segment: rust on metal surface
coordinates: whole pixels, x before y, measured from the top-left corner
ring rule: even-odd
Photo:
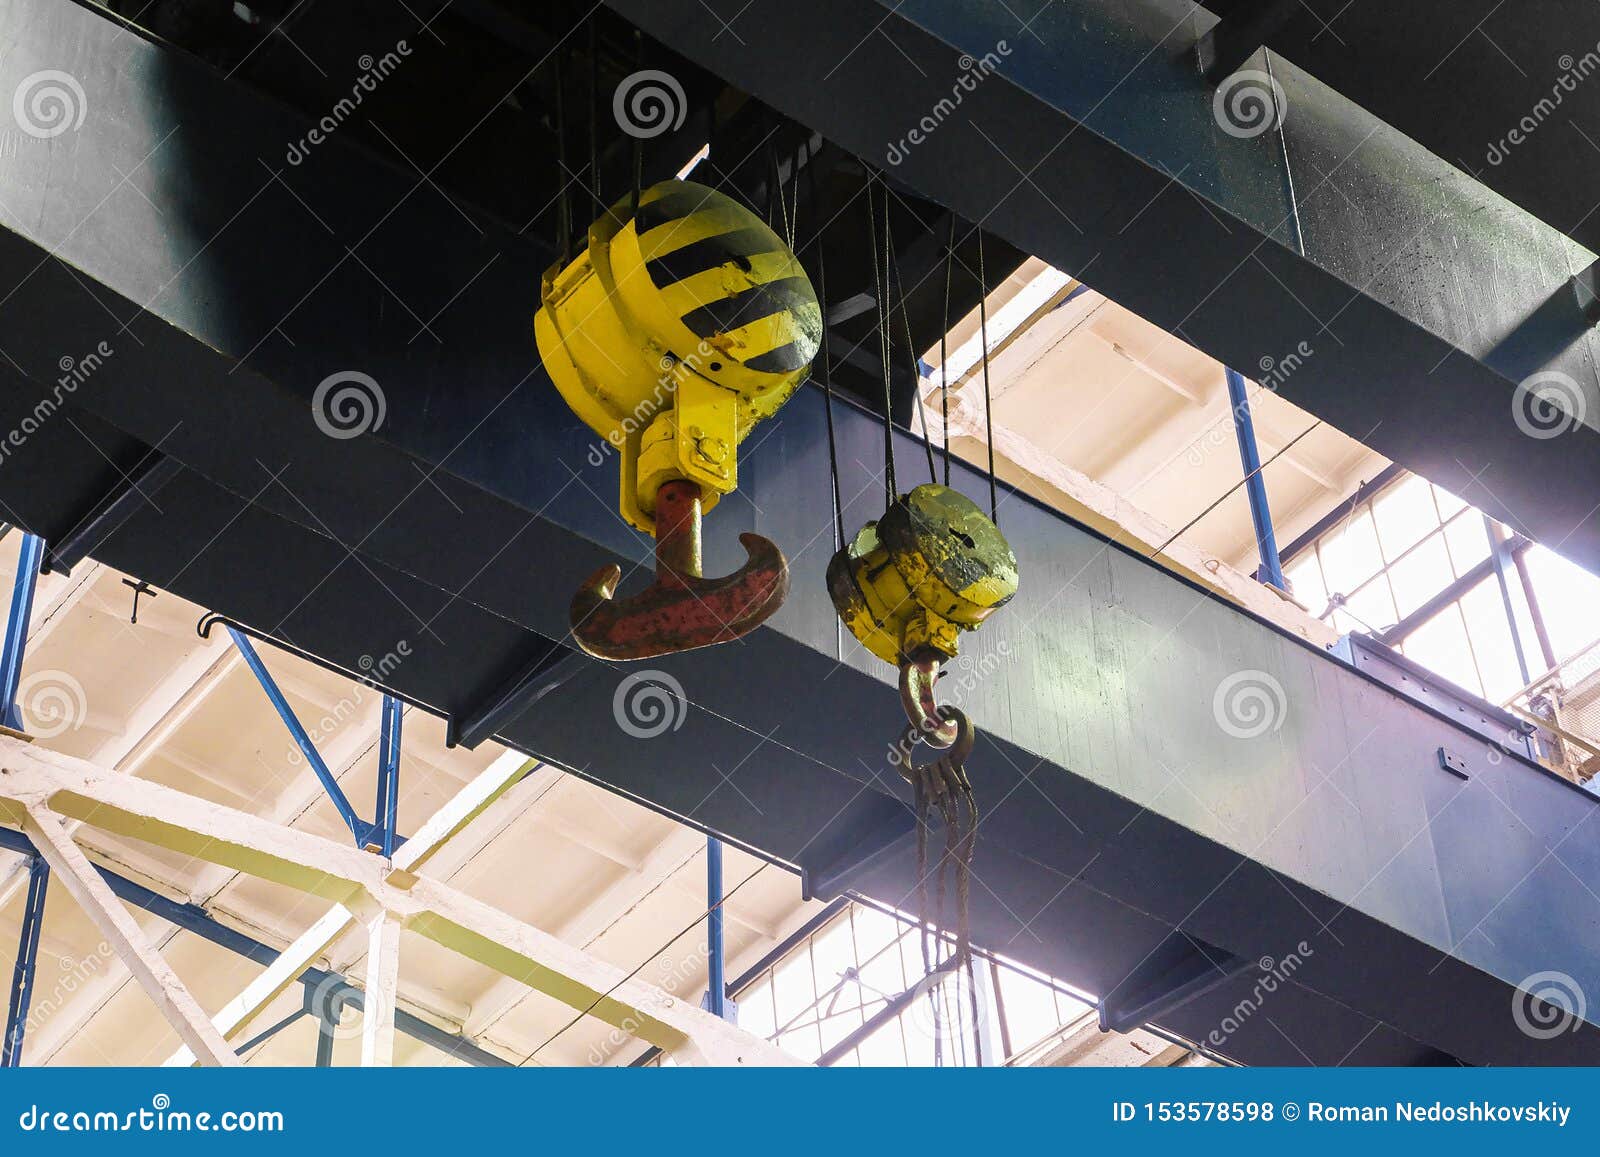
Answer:
[[[580,589],[570,607],[572,636],[585,652],[604,659],[627,660],[657,657],[729,641],[748,633],[776,612],[788,594],[788,565],[778,546],[762,536],[748,533],[739,536],[748,556],[746,564],[733,574],[719,578],[702,577],[701,520],[701,490],[693,481],[677,480],[664,483],[656,493],[656,579],[645,591],[624,599],[613,598],[622,571],[614,564],[599,569]]]

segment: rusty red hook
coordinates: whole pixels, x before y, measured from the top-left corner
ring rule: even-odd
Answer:
[[[604,659],[627,660],[655,657],[721,643],[743,636],[773,615],[788,595],[789,581],[787,563],[780,549],[767,538],[749,533],[739,535],[748,557],[746,565],[727,577],[707,579],[702,576],[701,487],[685,479],[665,482],[656,493],[656,580],[647,590],[626,599],[612,598],[622,573],[616,564],[601,568],[584,583],[571,603],[570,620],[573,637],[585,652]]]

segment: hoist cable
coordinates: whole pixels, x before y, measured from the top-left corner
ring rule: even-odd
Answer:
[[[775,202],[776,197],[777,177],[776,146],[773,138],[776,131],[772,125],[770,110],[763,109],[762,118],[762,125],[764,133],[763,149],[767,171],[764,214],[768,227],[776,231],[777,227],[776,223],[778,214]]]
[[[1162,543],[1147,557],[1154,558],[1158,556],[1169,546],[1268,466],[1276,461],[1295,445],[1324,423],[1319,418],[1269,458],[1247,474]]]
[[[679,931],[671,936],[633,969],[614,983],[539,1044],[518,1063],[517,1067],[525,1066],[547,1047],[590,1014],[625,984],[636,977],[652,961],[657,959],[673,945],[708,919],[712,912],[725,908],[729,901],[771,865],[771,861],[763,861],[756,869],[723,894],[721,898]]]
[[[890,365],[884,343],[885,328],[886,298],[884,287],[884,272],[878,262],[878,241],[876,217],[873,204],[872,187],[873,175],[868,172],[867,201],[869,232],[869,252],[872,256],[878,332],[883,384],[884,471],[885,475],[886,509],[896,501],[898,489],[896,484],[892,419],[892,395],[890,383]],[[887,212],[887,192],[884,205]]]
[[[841,550],[846,542],[833,410],[833,394],[831,378],[831,353],[828,342],[828,297],[825,258],[825,239],[822,227],[819,227],[816,240],[819,281],[819,307],[821,312],[822,334],[820,345],[823,365],[822,382],[824,394],[830,477],[834,515],[835,551]],[[812,209],[818,220],[823,221],[814,164],[808,154],[805,167],[811,187]],[[798,198],[798,179],[795,192]]]
[[[893,263],[895,287],[898,294],[908,356],[915,388],[917,411],[931,482],[938,481],[927,416],[921,389],[920,363],[916,353],[910,323],[907,299],[897,255],[895,255]],[[889,236],[890,253],[894,254],[892,232]]]
[[[643,165],[643,136],[635,136],[633,143],[632,168],[633,206],[635,213],[640,206],[642,195]],[[644,72],[645,56],[645,47],[642,33],[636,29],[634,33],[635,49],[635,75]]]
[[[945,275],[942,324],[940,340],[940,364],[943,431],[944,485],[948,488],[951,480],[949,395],[947,342],[950,325],[950,303],[954,262],[955,214],[950,213],[948,234],[945,246]]]
[[[572,225],[570,196],[568,184],[564,90],[564,79],[562,65],[562,52],[553,53],[553,66],[555,85],[555,130],[557,138],[558,176],[557,213],[557,242],[564,266],[570,258]]]
[[[597,22],[591,17],[588,30],[588,43],[590,59],[588,104],[589,124],[589,185],[595,201],[603,207],[605,203],[602,197],[598,160],[598,108],[600,96]]]
[[[989,371],[989,349],[987,338],[986,300],[988,291],[984,261],[983,233],[980,226],[978,233],[978,242],[980,337],[982,356],[982,372],[984,392],[985,438],[987,449],[988,484],[991,510],[991,522],[998,528],[997,498],[992,411],[992,400]]]

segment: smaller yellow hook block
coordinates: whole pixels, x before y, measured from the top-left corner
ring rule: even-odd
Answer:
[[[903,496],[876,522],[869,523],[830,560],[826,574],[830,596],[843,625],[875,656],[899,668],[902,699],[913,725],[925,732],[934,746],[946,747],[955,739],[955,728],[934,705],[933,687],[939,665],[958,654],[960,633],[973,630],[1013,597],[1018,588],[1018,561],[1004,537],[983,511],[958,491],[936,484],[923,484]]]

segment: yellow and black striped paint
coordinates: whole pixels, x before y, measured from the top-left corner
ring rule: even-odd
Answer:
[[[707,492],[707,508],[737,485],[736,448],[756,423],[776,412],[803,380],[822,340],[821,309],[805,271],[787,244],[755,214],[731,198],[703,185],[673,179],[644,190],[636,214],[630,200],[618,204],[591,227],[587,249],[567,265],[547,272],[535,327],[539,351],[558,389],[577,414],[622,455],[622,510],[633,524],[650,530],[655,490],[674,477],[698,482]]]

